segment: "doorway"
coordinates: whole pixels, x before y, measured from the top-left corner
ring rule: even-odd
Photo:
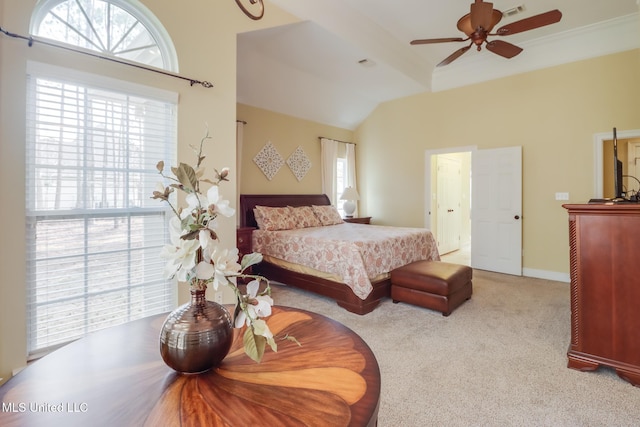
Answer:
[[[434,234],[443,261],[466,265],[471,265],[471,220],[470,216],[471,200],[471,150],[467,148],[449,152],[435,153],[429,156],[430,167],[430,187],[431,206],[427,211],[428,217],[426,223]]]
[[[436,164],[436,213],[435,217],[436,225],[436,233],[438,248],[440,254],[447,254],[459,250],[461,246],[462,217],[461,212],[462,185],[461,178],[462,159],[460,154],[449,155],[448,154],[435,156]]]
[[[461,214],[460,249],[443,255],[443,260],[468,264],[474,268],[516,275],[522,275],[522,150],[520,146],[478,150],[474,147],[425,151],[425,227],[432,229],[440,248],[441,244],[438,232],[438,210],[437,156],[442,155],[449,157],[456,153],[463,153],[468,158],[467,167],[462,167],[460,183],[466,186],[461,189],[458,204]],[[460,262],[459,257],[461,250],[468,250],[470,254],[468,261]]]
[[[599,198],[608,197],[613,180],[613,167],[609,168],[612,163],[612,151],[607,150],[607,145],[612,145],[613,136],[612,132],[596,133],[593,138],[594,144],[594,191],[593,189],[594,198]],[[629,130],[617,131],[617,135],[618,143],[634,142],[640,139],[640,128],[633,130]],[[636,176],[629,181],[624,180],[629,189],[640,188],[640,184],[635,183],[635,178],[640,179],[640,176]],[[623,171],[625,175],[629,175],[630,166],[627,162]],[[619,154],[626,154],[626,150],[619,149]]]

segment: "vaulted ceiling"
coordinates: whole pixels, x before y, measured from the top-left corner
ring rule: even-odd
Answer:
[[[298,17],[300,22],[284,26],[244,33],[238,36],[238,102],[301,118],[353,130],[382,102],[423,92],[439,91],[584,59],[632,49],[640,47],[639,0],[494,0],[493,7],[504,12],[518,10],[515,14],[503,17],[495,28],[554,9],[562,11],[562,20],[557,23],[506,37],[493,36],[525,49],[517,57],[506,59],[483,48],[479,53],[474,47],[449,65],[436,67],[439,62],[470,42],[453,42],[413,46],[408,43],[413,39],[467,37],[455,27],[458,19],[469,12],[472,0],[270,0],[265,6],[267,15],[272,3]]]

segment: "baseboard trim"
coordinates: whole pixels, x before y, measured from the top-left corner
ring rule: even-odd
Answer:
[[[563,282],[570,283],[570,275],[567,273],[563,273],[543,270],[524,268],[522,269],[523,276],[542,279],[558,281]]]

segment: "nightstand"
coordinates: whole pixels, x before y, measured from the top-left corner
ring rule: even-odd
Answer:
[[[249,254],[253,252],[252,247],[252,233],[255,228],[249,227],[241,227],[237,228],[236,237],[236,245],[239,252],[239,256],[238,263],[240,263],[244,255]],[[238,284],[244,284],[248,283],[252,279],[238,279]],[[252,267],[250,267],[243,273],[248,274],[253,274]]]
[[[252,247],[252,233],[254,229],[253,227],[243,227],[237,228],[236,239],[236,245],[238,249],[239,253],[239,259],[241,260],[244,255],[249,254],[253,252]]]
[[[372,217],[368,216],[370,217],[359,217],[343,218],[344,221],[350,223],[370,224],[370,221]]]

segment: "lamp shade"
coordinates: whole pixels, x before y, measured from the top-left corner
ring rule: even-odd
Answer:
[[[359,200],[359,195],[357,191],[352,187],[346,187],[340,198],[342,200],[355,201]]]

